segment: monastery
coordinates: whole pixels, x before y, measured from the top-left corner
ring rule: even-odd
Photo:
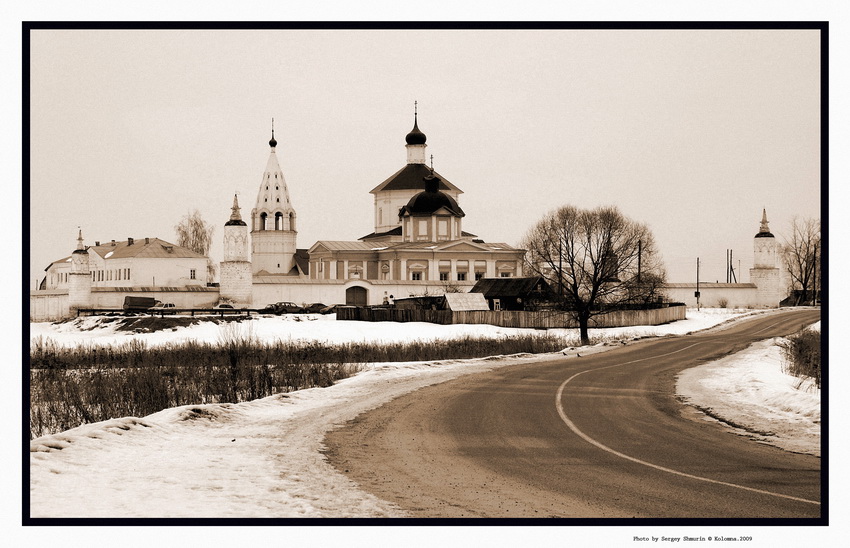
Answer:
[[[207,258],[190,250],[153,237],[85,246],[81,232],[75,252],[50,264],[38,290],[31,293],[31,318],[38,321],[75,315],[78,308],[121,308],[125,296],[147,296],[175,304],[178,308],[209,307],[225,302],[239,307],[261,308],[275,302],[376,305],[395,298],[469,291],[480,278],[521,276],[524,251],[503,243],[489,243],[463,229],[464,212],[458,202],[462,190],[426,164],[426,135],[418,128],[418,115],[415,111],[413,129],[405,136],[406,164],[370,191],[374,198],[374,231],[354,241],[321,240],[306,248],[297,247],[297,215],[277,155],[278,144],[272,127],[269,155],[248,223],[242,216],[238,198],[234,195],[229,219],[224,223],[224,248],[218,286],[207,278]]]
[[[418,114],[415,110],[413,129],[405,136],[406,164],[370,191],[374,198],[374,231],[355,240],[319,240],[306,249],[297,247],[297,216],[278,158],[273,125],[269,144],[270,152],[248,223],[243,218],[237,196],[233,197],[230,216],[224,224],[224,247],[218,284],[208,278],[207,257],[157,238],[98,241],[86,246],[80,231],[77,247],[69,256],[50,263],[38,288],[30,294],[30,316],[32,321],[54,320],[75,315],[78,308],[121,309],[125,296],[146,296],[184,308],[207,308],[223,302],[243,308],[260,308],[276,302],[339,304],[363,306],[383,304],[398,298],[469,291],[482,278],[521,276],[525,251],[503,243],[489,243],[464,230],[459,188],[426,164],[426,135],[418,128]],[[754,239],[754,266],[750,271],[750,283],[666,283],[665,292],[670,300],[697,307],[697,291],[703,306],[776,307],[787,293],[779,266],[779,249],[764,210],[760,228]]]

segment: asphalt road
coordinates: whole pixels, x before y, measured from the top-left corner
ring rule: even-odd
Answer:
[[[364,489],[407,510],[412,517],[429,518],[810,518],[821,517],[821,465],[819,457],[788,452],[741,437],[678,401],[673,394],[677,372],[743,349],[756,340],[789,334],[821,318],[818,310],[804,310],[759,316],[719,331],[636,343],[603,353],[508,367],[420,389],[363,415],[325,438],[330,462]]]

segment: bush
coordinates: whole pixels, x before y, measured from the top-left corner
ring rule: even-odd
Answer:
[[[819,389],[821,385],[821,331],[806,329],[788,337],[781,345],[785,363],[782,371],[800,378],[812,378]]]
[[[355,373],[365,362],[396,362],[470,358],[504,354],[554,352],[573,345],[578,341],[550,335],[531,335],[493,339],[469,337],[441,342],[421,341],[382,345],[367,343],[326,344],[317,342],[261,341],[249,329],[243,333],[238,323],[226,323],[222,328],[217,343],[187,341],[152,347],[137,339],[114,346],[83,345],[67,348],[40,338],[32,341],[30,357],[30,438],[58,432],[87,423],[128,416],[140,417],[171,407],[182,405],[247,401],[310,387],[326,387]]]

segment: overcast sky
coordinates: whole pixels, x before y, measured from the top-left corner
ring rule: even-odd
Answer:
[[[753,239],[765,207],[772,231],[781,242],[793,216],[820,217],[820,37],[815,30],[624,30],[417,31],[291,30],[267,31],[38,31],[31,33],[31,285],[51,262],[71,254],[79,225],[87,242],[151,237],[175,241],[174,225],[194,208],[216,227],[212,258],[222,260],[222,225],[228,220],[234,191],[238,193],[244,219],[250,217],[269,152],[270,124],[274,116],[277,152],[298,218],[298,247],[308,248],[319,239],[354,240],[374,230],[371,189],[406,164],[405,135],[412,128],[414,100],[436,170],[460,188],[465,229],[488,241],[518,245],[530,227],[551,209],[570,203],[585,208],[612,204],[654,230],[671,282],[695,281],[695,258],[701,257],[701,281],[725,281],[726,250],[732,248],[739,281],[749,281]]]

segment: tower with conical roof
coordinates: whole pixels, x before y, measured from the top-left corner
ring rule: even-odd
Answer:
[[[757,302],[758,306],[778,307],[780,301],[784,298],[780,270],[777,266],[777,255],[778,251],[776,239],[769,229],[766,209],[764,209],[759,231],[754,238],[754,258],[753,267],[750,271],[750,282],[757,286]]]
[[[277,142],[274,136],[274,128],[272,122],[272,135],[269,145],[271,150],[259,189],[256,204],[251,213],[252,270],[255,275],[285,275],[293,273],[293,269],[297,270],[294,259],[296,251],[296,213],[291,204],[287,185],[278,161],[276,150]]]
[[[71,256],[71,269],[68,275],[68,305],[70,310],[91,307],[91,298],[92,278],[90,270],[90,261],[88,252],[84,244],[81,228],[78,233],[77,243],[77,247],[73,252]]]
[[[246,223],[242,220],[237,195],[234,196],[230,219],[224,224],[224,245],[223,252],[224,258],[220,265],[220,297],[221,301],[244,307],[250,306],[252,302],[252,269],[249,255],[248,232]]]

